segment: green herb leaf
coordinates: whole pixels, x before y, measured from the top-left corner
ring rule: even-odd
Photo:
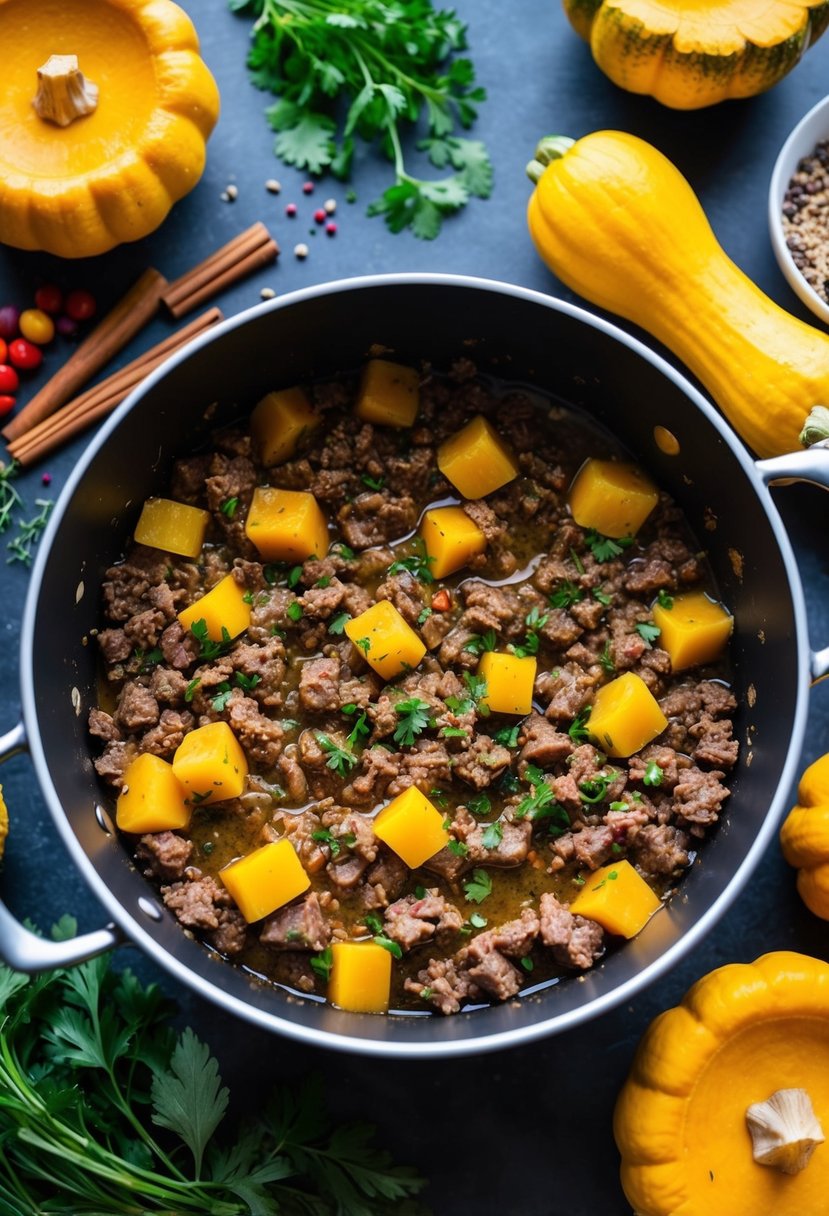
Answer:
[[[398,715],[398,722],[393,735],[394,741],[402,746],[412,746],[416,737],[428,728],[434,726],[434,720],[431,715],[429,703],[415,697],[396,703],[395,708]]]
[[[657,597],[657,602],[664,610],[672,610],[674,601],[673,598],[664,588],[660,588]]]
[[[494,629],[489,629],[482,635],[473,635],[464,645],[462,649],[476,655],[479,655],[487,651],[494,651],[497,645],[497,636]]]
[[[483,847],[489,850],[495,849],[501,844],[503,837],[503,828],[500,821],[496,820],[488,825],[482,834],[482,843]]]
[[[509,748],[516,748],[518,745],[518,738],[520,731],[519,725],[514,725],[501,728],[493,733],[493,737],[496,742]]]
[[[589,737],[589,733],[586,725],[589,719],[591,711],[591,707],[587,706],[577,714],[573,721],[568,729],[568,734],[575,744],[579,744],[587,741]]]
[[[27,566],[31,566],[32,558],[32,549],[37,543],[48,521],[53,505],[52,500],[36,499],[34,504],[41,509],[31,520],[19,522],[17,534],[6,544],[11,555],[7,559],[8,564],[18,561]]]
[[[325,981],[328,981],[333,964],[333,954],[330,945],[310,959],[310,965],[318,977]]]
[[[388,574],[392,575],[406,571],[425,584],[430,584],[435,581],[430,569],[436,558],[427,555],[422,539],[417,538],[415,542],[415,552],[405,557],[393,561],[388,569]]]
[[[207,621],[202,618],[192,623],[189,631],[199,644],[199,657],[210,661],[226,653],[233,641],[227,627],[221,626],[221,641],[214,641],[209,638]]]
[[[202,1162],[205,1149],[223,1118],[228,1105],[228,1089],[222,1086],[217,1063],[206,1046],[198,1040],[192,1030],[187,1027],[180,1037],[170,1059],[170,1071],[153,1077],[151,1091],[153,1122],[173,1132],[181,1138],[193,1154],[196,1179],[201,1177]]]
[[[660,765],[653,761],[647,764],[643,777],[643,784],[652,787],[657,787],[662,784],[664,777],[664,771]]]
[[[232,691],[229,682],[223,681],[217,687],[216,694],[212,699],[211,703],[215,712],[220,713],[224,711],[230,698]]]
[[[383,487],[385,483],[385,478],[381,476],[382,477],[375,478],[367,474],[362,474],[361,479],[362,483],[372,490],[376,491],[380,491]]]
[[[463,886],[465,896],[468,901],[479,904],[492,894],[492,878],[486,870],[479,868],[473,870],[471,878],[464,881]]]
[[[582,782],[579,785],[580,796],[583,802],[590,804],[595,804],[600,802],[605,798],[607,790],[615,778],[616,774],[608,775],[603,774]]]
[[[235,683],[245,691],[250,693],[261,681],[262,677],[258,674],[248,675],[240,671],[236,671],[234,677]]]
[[[220,507],[220,512],[229,519],[233,518],[237,509],[239,504],[239,499],[237,495],[224,501]]]
[[[559,609],[569,609],[584,598],[584,590],[569,580],[563,580],[555,592],[549,596],[549,602],[552,607]]]
[[[328,755],[326,766],[343,778],[358,764],[358,758],[349,750],[343,749],[338,745],[327,735],[321,732],[315,732],[315,737],[320,746]]]
[[[610,538],[593,529],[588,529],[585,534],[585,541],[592,553],[595,560],[600,563],[604,563],[620,555],[623,551],[634,543],[634,536],[627,536],[616,538]]]
[[[611,654],[610,645],[610,640],[606,641],[602,651],[598,657],[598,661],[605,673],[610,675],[615,674],[616,670],[614,661]]]
[[[328,627],[328,633],[334,636],[338,636],[343,634],[345,626],[351,618],[351,614],[347,612],[341,612],[332,618]]]
[[[293,600],[288,606],[286,611],[289,618],[294,622],[298,622],[303,617],[303,609],[298,600]]]
[[[646,622],[638,622],[635,627],[636,631],[646,644],[647,648],[651,648],[653,643],[661,634],[661,629],[654,624]]]
[[[466,801],[466,807],[475,815],[480,816],[484,816],[491,812],[492,806],[491,800],[486,793],[471,795]]]
[[[367,714],[363,711],[355,721],[352,729],[347,737],[348,746],[352,749],[372,732],[367,720]]]

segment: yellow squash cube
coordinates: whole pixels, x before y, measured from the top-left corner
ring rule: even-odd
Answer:
[[[317,427],[321,420],[313,408],[304,390],[299,387],[270,392],[260,400],[252,412],[250,422],[251,435],[254,449],[264,465],[272,466],[290,459],[295,453],[301,441]]]
[[[591,528],[606,536],[614,538],[635,535],[659,501],[659,491],[640,469],[633,464],[608,460],[588,459],[580,468],[570,488],[568,500],[573,520],[582,527]]]
[[[410,786],[379,812],[373,823],[374,834],[390,848],[412,869],[417,868],[447,845],[450,838],[443,824],[444,817],[423,793],[414,786]]]
[[[250,626],[251,608],[244,598],[246,590],[228,574],[210,591],[177,614],[179,621],[184,629],[191,630],[195,623],[202,620],[206,622],[208,639],[217,642],[236,637]]]
[[[389,951],[373,942],[336,942],[331,946],[332,964],[328,987],[328,997],[333,1004],[344,1010],[363,1013],[384,1013],[389,1009],[392,957]]]
[[[537,666],[536,658],[532,656],[523,657],[491,651],[483,654],[478,665],[477,674],[486,681],[487,691],[481,701],[491,712],[524,715],[531,711],[533,692]]]
[[[660,629],[659,646],[670,654],[673,671],[677,671],[713,661],[720,655],[733,630],[733,618],[722,605],[712,600],[702,592],[692,592],[674,597],[671,609],[655,604],[652,611],[654,622]]]
[[[307,890],[311,880],[305,871],[293,846],[288,839],[284,838],[258,848],[251,853],[230,863],[218,873],[248,923],[260,920]]]
[[[577,896],[570,905],[570,912],[598,922],[609,933],[631,938],[638,934],[654,913],[662,906],[659,898],[627,860],[621,860],[599,869],[589,876]]]
[[[462,507],[450,506],[427,510],[423,516],[420,531],[428,557],[432,559],[430,571],[434,578],[441,579],[461,568],[473,557],[485,551],[487,538]]]
[[[667,727],[668,721],[646,684],[639,676],[631,672],[627,672],[598,689],[586,727],[596,746],[609,755],[618,758],[630,756],[658,736]]]
[[[172,769],[176,778],[190,793],[193,804],[214,803],[236,797],[243,791],[248,771],[247,760],[244,751],[227,723],[223,721],[207,723],[187,734],[174,754]]]
[[[459,431],[441,444],[437,453],[437,464],[442,473],[456,488],[463,497],[470,499],[482,498],[516,478],[519,470],[516,458],[483,415],[477,415]]]
[[[426,647],[422,640],[408,624],[393,604],[387,600],[380,600],[362,613],[345,623],[345,633],[364,656],[369,665],[385,680],[391,680],[406,670],[416,668],[426,652]]]
[[[116,804],[116,822],[119,829],[128,833],[138,834],[188,828],[191,816],[191,807],[187,800],[188,792],[175,776],[172,766],[166,761],[150,753],[142,753],[131,762],[124,774],[124,784]]]
[[[183,503],[161,498],[149,498],[144,504],[134,532],[134,539],[137,543],[191,558],[197,558],[201,550],[210,516],[207,511]]]
[[[254,492],[245,527],[246,534],[265,561],[302,562],[313,555],[322,558],[328,553],[329,541],[327,521],[314,495],[305,491],[297,491],[268,487],[258,487]]]
[[[362,376],[355,412],[362,420],[376,424],[400,428],[410,427],[414,424],[419,408],[419,373],[413,369],[384,359],[373,359],[366,364]]]

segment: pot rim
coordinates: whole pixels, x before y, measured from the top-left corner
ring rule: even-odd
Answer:
[[[810,676],[810,653],[804,595],[792,547],[769,490],[747,450],[723,418],[679,370],[637,338],[589,310],[544,293],[494,279],[446,273],[402,272],[351,277],[310,286],[244,310],[199,336],[150,374],[104,423],[83,452],[58,499],[37,552],[22,616],[20,678],[22,714],[36,777],[60,837],[90,889],[126,936],[176,979],[224,1010],[260,1027],[313,1046],[376,1057],[417,1058],[455,1057],[522,1045],[574,1027],[616,1007],[662,976],[697,946],[739,895],[774,835],[796,776],[806,725]],[[284,1019],[278,1014],[256,1008],[194,972],[153,938],[102,879],[74,832],[51,780],[38,725],[35,696],[33,653],[35,620],[41,585],[56,533],[93,458],[107,442],[122,420],[170,371],[228,333],[267,312],[276,312],[317,297],[406,284],[476,290],[515,298],[567,315],[627,347],[674,383],[719,432],[753,488],[767,518],[786,569],[793,606],[797,660],[796,702],[786,757],[777,786],[761,826],[742,861],[714,901],[688,930],[643,970],[584,1005],[511,1029],[486,1034],[485,1019],[473,1011],[463,1021],[471,1033],[455,1039],[412,1041],[358,1037]]]

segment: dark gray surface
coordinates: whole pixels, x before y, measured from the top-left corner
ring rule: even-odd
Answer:
[[[150,263],[172,278],[257,218],[265,219],[284,249],[277,265],[221,297],[226,316],[256,303],[263,285],[278,292],[349,275],[396,270],[444,270],[505,279],[575,300],[537,260],[523,216],[530,187],[523,170],[540,135],[556,131],[577,136],[606,126],[629,130],[660,146],[690,178],[726,251],[772,296],[796,315],[813,320],[784,282],[771,253],[766,226],[766,189],[777,150],[794,123],[826,90],[829,43],[818,44],[788,78],[765,96],[692,114],[675,113],[621,92],[604,79],[554,3],[543,7],[528,0],[461,0],[455,8],[470,25],[471,53],[490,95],[474,132],[492,151],[496,175],[493,199],[474,202],[430,245],[387,233],[381,221],[366,219],[363,206],[387,184],[387,169],[370,158],[357,166],[358,203],[348,206],[342,185],[320,182],[310,199],[301,193],[302,174],[276,163],[261,110],[267,99],[248,86],[243,69],[248,23],[227,13],[218,0],[187,0],[202,38],[204,54],[222,89],[223,115],[212,139],[205,178],[152,237],[94,261],[72,264],[7,250],[0,253],[0,301],[26,304],[42,279],[93,289],[106,306]],[[612,1107],[640,1036],[655,1013],[677,1002],[691,983],[710,968],[785,947],[829,958],[825,926],[803,910],[776,845],[725,919],[683,964],[632,1004],[579,1030],[534,1046],[468,1060],[411,1064],[353,1060],[274,1039],[222,1015],[183,990],[177,992],[185,1016],[219,1054],[225,1076],[237,1094],[259,1093],[265,1082],[324,1072],[335,1110],[376,1118],[397,1156],[415,1161],[434,1181],[428,1196],[438,1216],[510,1213],[532,1216],[627,1216],[611,1129]],[[45,812],[25,757],[17,757],[0,774],[14,816],[1,890],[16,911],[45,925],[69,910],[89,929],[102,917],[72,869]],[[775,490],[801,562],[814,646],[829,642],[826,538],[827,498],[816,489]],[[0,562],[4,605],[0,729],[13,725],[18,714],[17,653],[26,571]],[[18,481],[31,513],[36,496],[58,493],[84,444],[81,440]],[[826,685],[813,690],[804,764],[822,754],[829,742],[829,699]],[[310,236],[312,210],[330,195],[339,200],[337,237]],[[124,363],[169,329],[159,320],[117,362]],[[173,991],[171,983],[130,950],[132,965]],[[312,248],[309,259],[299,263],[290,251],[302,239]],[[219,196],[231,180],[239,187],[238,201],[224,204]],[[268,176],[283,181],[281,196],[265,193]],[[283,214],[289,200],[300,208],[294,221]],[[44,470],[53,477],[48,492],[40,483]],[[52,370],[60,363],[57,347],[48,357]]]

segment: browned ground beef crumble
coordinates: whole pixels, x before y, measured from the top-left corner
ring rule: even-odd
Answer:
[[[673,502],[665,494],[633,545],[600,562],[566,508],[566,489],[584,457],[613,454],[609,439],[521,392],[485,383],[465,360],[442,378],[423,371],[420,415],[412,430],[390,430],[354,419],[354,383],[323,384],[312,391],[325,423],[301,457],[269,470],[258,466],[243,428],[218,433],[213,450],[177,461],[167,496],[211,511],[211,532],[198,562],[136,545],[107,573],[103,591],[106,625],[97,636],[105,676],[100,706],[89,713],[89,730],[104,746],[94,765],[116,791],[132,758],[144,751],[170,760],[188,730],[221,718],[230,725],[246,753],[252,770],[239,799],[196,809],[189,834],[166,831],[129,840],[136,861],[182,924],[220,953],[293,990],[324,995],[325,985],[310,963],[332,941],[381,934],[403,956],[394,966],[392,1006],[454,1012],[469,1004],[512,998],[525,986],[588,968],[613,944],[598,924],[568,911],[586,873],[625,857],[661,895],[671,890],[729,795],[724,779],[738,757],[731,722],[736,705],[723,666],[672,675],[668,654],[639,635],[658,593],[713,587],[706,566]],[[486,552],[440,584],[393,563],[418,553],[412,533],[425,506],[451,498],[453,490],[436,468],[435,447],[477,411],[486,414],[519,456],[520,476],[485,500],[463,504],[489,541]],[[258,483],[312,491],[333,525],[331,552],[294,568],[263,564],[243,531],[253,489]],[[627,760],[607,760],[578,727],[599,686],[626,670],[642,677],[670,722],[658,739]],[[230,860],[287,834],[313,882],[306,896],[248,926],[217,875]],[[524,719],[482,714],[463,677],[477,668],[481,637],[494,637],[499,649],[524,643],[533,611],[539,643],[534,712]],[[413,784],[446,812],[452,843],[412,873],[371,831],[375,809]],[[390,600],[429,647],[417,669],[385,685],[342,632],[343,622],[382,598]],[[212,662],[201,660],[199,644],[175,616],[230,572],[252,597],[252,626]],[[428,704],[429,725],[408,747],[395,740],[398,701],[413,696]],[[535,768],[554,792],[554,814],[534,820],[525,808]],[[320,735],[355,754],[356,762],[343,776],[332,769]],[[492,891],[479,905],[467,898],[467,881],[481,869],[491,878]],[[653,762],[662,772],[660,785],[644,782]]]

